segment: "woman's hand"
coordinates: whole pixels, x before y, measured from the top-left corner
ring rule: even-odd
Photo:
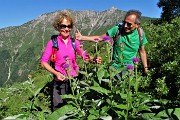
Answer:
[[[61,81],[64,81],[65,80],[65,76],[59,72],[57,72],[56,75],[57,79]]]
[[[86,54],[85,57],[84,61],[85,60],[86,61],[90,61],[90,56]]]

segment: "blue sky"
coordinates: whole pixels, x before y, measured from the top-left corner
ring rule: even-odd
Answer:
[[[112,8],[113,6],[119,9],[120,10],[127,11],[130,9],[136,9],[141,11],[143,16],[153,17],[158,18],[160,17],[162,10],[156,6],[159,0],[1,0],[0,9],[0,28],[3,28],[11,26],[18,26],[36,18],[42,14],[55,11],[58,10],[70,9],[75,10],[90,10],[103,11]]]

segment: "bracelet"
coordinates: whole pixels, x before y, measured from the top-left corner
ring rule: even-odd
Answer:
[[[149,67],[145,67],[143,68],[147,68]]]

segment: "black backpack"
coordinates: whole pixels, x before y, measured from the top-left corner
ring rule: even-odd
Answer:
[[[53,68],[55,68],[56,56],[56,52],[59,50],[58,43],[57,39],[58,35],[53,35],[52,34],[51,39],[53,43],[52,50],[52,54],[50,60],[50,66]],[[71,37],[72,45],[75,52],[76,55],[76,48],[75,39]]]

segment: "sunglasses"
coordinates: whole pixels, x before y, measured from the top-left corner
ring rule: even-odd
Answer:
[[[132,23],[126,22],[127,21],[122,21],[125,26],[126,23],[128,28],[132,28]]]
[[[70,25],[60,24],[59,27],[62,28],[66,28],[66,27],[70,29],[74,27],[73,26],[71,23]]]

